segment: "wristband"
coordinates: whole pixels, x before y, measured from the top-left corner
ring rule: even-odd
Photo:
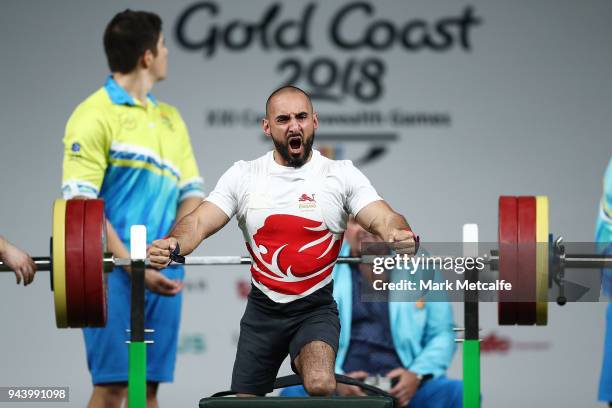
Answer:
[[[170,253],[169,257],[171,261],[178,263],[185,264],[185,257],[180,255],[180,247],[178,242],[177,241],[175,249]]]

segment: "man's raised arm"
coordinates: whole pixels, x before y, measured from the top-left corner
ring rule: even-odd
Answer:
[[[396,212],[383,200],[378,200],[369,204],[359,211],[355,216],[355,220],[365,229],[369,232],[376,235],[386,242],[394,243],[393,247],[399,253],[405,253],[411,255],[416,252],[416,236],[404,217],[400,214]]]
[[[167,238],[154,241],[148,251],[151,266],[158,269],[166,267],[170,262],[170,253],[175,250],[178,242],[180,251],[180,255],[188,255],[205,239],[220,230],[230,219],[224,211],[214,204],[208,201],[204,201],[191,212],[179,220],[173,228]]]

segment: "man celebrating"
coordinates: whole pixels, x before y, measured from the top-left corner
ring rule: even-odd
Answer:
[[[154,85],[166,77],[168,51],[164,42],[161,19],[154,13],[126,10],[113,17],[104,32],[104,46],[111,74],[103,86],[79,105],[68,121],[64,140],[63,187],[64,198],[103,198],[105,203],[108,249],[118,257],[127,257],[131,224],[147,225],[148,241],[165,236],[176,219],[196,208],[204,196],[202,182],[194,159],[187,129],[179,113],[174,107],[157,101],[150,93]],[[117,267],[108,277],[108,320],[106,328],[84,328],[87,357],[94,387],[89,406],[120,407],[126,394],[128,375],[128,349],[125,344],[126,332],[130,325],[130,272]],[[156,394],[159,383],[173,381],[180,317],[183,268],[170,268],[163,271],[148,268],[145,273],[145,284],[152,293],[147,292],[145,303],[145,326],[154,330],[151,338],[156,343],[147,350],[147,406],[157,406]]]
[[[271,391],[280,365],[289,352],[292,367],[302,378],[306,391],[312,395],[330,395],[335,391],[334,364],[340,330],[337,308],[332,296],[332,269],[337,259],[349,213],[355,214],[358,223],[387,242],[393,242],[397,252],[413,254],[415,250],[414,236],[404,217],[392,210],[378,195],[365,176],[348,161],[335,161],[324,158],[318,151],[312,150],[318,119],[308,95],[298,88],[287,86],[274,91],[266,102],[266,116],[262,121],[263,132],[274,142],[274,150],[255,160],[237,162],[221,177],[215,189],[199,207],[178,222],[167,239],[154,241],[149,250],[150,263],[157,268],[167,267],[172,254],[189,254],[205,239],[220,229],[235,215],[252,258],[252,288],[241,324],[241,329],[231,387],[239,396],[264,395]]]

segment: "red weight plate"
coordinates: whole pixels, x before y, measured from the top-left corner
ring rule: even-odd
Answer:
[[[509,301],[515,292],[517,281],[516,269],[517,267],[517,233],[518,229],[517,222],[517,201],[516,197],[510,196],[500,196],[498,207],[498,227],[499,259],[498,263],[499,273],[499,279],[504,280],[512,285],[512,293],[500,292],[498,302],[498,323],[501,325],[514,325],[516,322],[516,303]]]
[[[520,302],[516,304],[516,323],[519,325],[534,325],[536,321],[536,305],[535,301],[536,295],[536,239],[537,223],[536,200],[534,196],[525,196],[523,197],[518,197],[518,266],[517,270],[518,274],[520,297]]]
[[[105,327],[107,318],[106,289],[103,261],[105,249],[105,227],[104,204],[104,200],[87,200],[85,204],[84,250],[85,302],[89,326],[94,327]]]
[[[85,200],[76,199],[67,201],[66,206],[65,231],[66,286],[68,327],[85,327],[87,324],[87,320],[85,304],[84,287],[83,252],[84,207]]]

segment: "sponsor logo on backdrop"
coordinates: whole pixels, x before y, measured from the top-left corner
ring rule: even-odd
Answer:
[[[180,336],[178,346],[178,353],[183,354],[200,355],[205,353],[207,348],[205,337],[204,333],[182,333]]]
[[[246,279],[241,279],[236,282],[236,287],[237,293],[239,298],[243,299],[247,299],[248,296],[251,290],[251,281]]]
[[[480,344],[482,354],[499,354],[503,355],[518,351],[549,351],[552,347],[552,343],[549,341],[533,341],[535,340],[525,341],[513,340],[511,337],[498,334],[495,332],[490,332],[489,334],[485,335]]]
[[[179,11],[174,26],[174,37],[184,51],[201,54],[204,64],[223,54],[244,55],[244,68],[262,63],[268,64],[274,81],[269,84],[269,90],[288,84],[299,86],[310,94],[315,102],[324,102],[328,105],[318,108],[321,129],[317,134],[318,142],[337,144],[346,143],[366,143],[368,148],[365,154],[354,161],[361,165],[382,157],[389,144],[397,141],[402,130],[418,128],[450,128],[453,115],[445,108],[418,107],[418,100],[390,102],[385,99],[388,91],[393,85],[388,79],[392,71],[403,89],[409,89],[412,83],[430,82],[432,86],[439,86],[436,78],[411,77],[410,62],[423,55],[468,54],[474,51],[475,36],[484,21],[474,6],[454,4],[443,14],[425,17],[414,14],[408,2],[401,5],[402,13],[391,11],[372,0],[347,2],[339,5],[321,1],[287,4],[282,2],[252,1],[248,7],[256,7],[257,12],[245,17],[233,2],[197,1]],[[256,106],[211,107],[204,115],[206,126],[217,128],[249,128],[259,132],[259,125],[263,114],[260,100]],[[246,52],[260,50],[262,58],[256,61]],[[444,58],[436,58],[436,64],[444,64]]]
[[[208,287],[208,284],[206,280],[199,278],[188,278],[184,280],[184,291],[191,293],[201,293],[206,291]]]

